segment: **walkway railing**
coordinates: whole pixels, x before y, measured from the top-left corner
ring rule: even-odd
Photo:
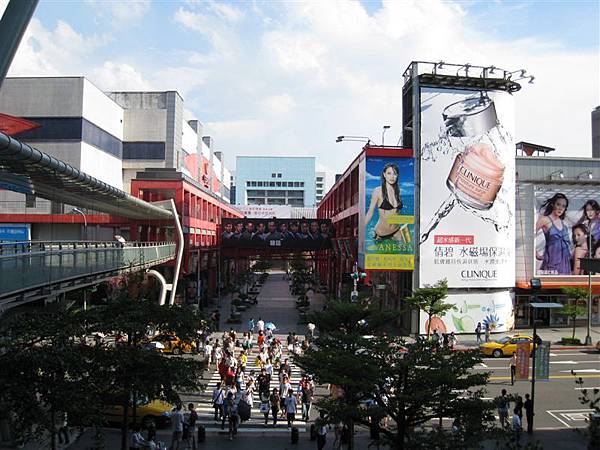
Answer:
[[[127,271],[141,269],[157,265],[176,258],[176,244],[172,242],[132,242],[122,243],[114,241],[106,242],[76,241],[27,241],[25,242],[0,242],[0,298],[15,295],[19,293],[41,288],[51,289],[55,285],[68,282],[75,283],[81,279],[96,279],[103,276],[110,276]]]

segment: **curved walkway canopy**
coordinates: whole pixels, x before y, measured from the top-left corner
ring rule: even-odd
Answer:
[[[105,183],[54,157],[0,132],[0,187],[18,192],[35,195],[43,198],[84,208],[90,208],[110,214],[135,219],[173,219],[172,211],[144,201]]]

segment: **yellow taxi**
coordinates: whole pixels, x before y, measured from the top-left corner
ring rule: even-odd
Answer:
[[[170,425],[171,421],[171,412],[174,406],[160,400],[150,400],[145,397],[139,397],[136,402],[136,419],[135,423],[143,426],[147,428],[152,425],[158,428],[164,428]],[[104,417],[107,422],[113,424],[122,424],[123,418],[123,406],[117,397],[105,398]],[[130,399],[127,416],[129,425],[133,423],[133,403]]]
[[[150,342],[154,342],[162,344],[163,346],[157,347],[161,352],[166,353],[170,353],[174,355],[178,355],[182,353],[191,353],[195,352],[196,348],[195,342],[186,342],[182,341],[176,336],[172,334],[160,334],[152,338]]]
[[[498,340],[480,344],[480,351],[486,356],[500,357],[505,356],[512,356],[517,350],[517,344],[524,342],[529,342],[529,349],[531,353],[533,350],[533,337],[526,335],[517,335],[510,337],[505,337]]]

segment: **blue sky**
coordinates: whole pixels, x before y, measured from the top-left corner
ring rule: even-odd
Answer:
[[[104,90],[176,89],[183,95],[187,108],[205,124],[205,133],[213,136],[219,150],[225,152],[227,165],[233,169],[236,154],[317,155],[317,165],[332,173],[342,171],[360,149],[360,143],[334,144],[335,135],[366,135],[377,139],[384,124],[391,126],[385,143],[396,143],[400,136],[402,73],[411,60],[440,60],[526,69],[536,76],[536,84],[526,86],[516,95],[517,139],[556,147],[558,155],[589,156],[591,152],[590,112],[599,102],[600,1],[444,1],[440,0],[356,1],[167,1],[131,0],[127,2],[94,0],[72,1],[41,0],[9,74],[14,75],[84,75]],[[576,83],[570,83],[569,70],[578,73]],[[0,0],[1,11],[7,0]]]

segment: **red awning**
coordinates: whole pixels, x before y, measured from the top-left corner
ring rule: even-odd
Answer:
[[[10,136],[14,136],[14,135],[40,127],[40,125],[34,122],[25,119],[12,116],[5,114],[0,113],[0,131]]]

